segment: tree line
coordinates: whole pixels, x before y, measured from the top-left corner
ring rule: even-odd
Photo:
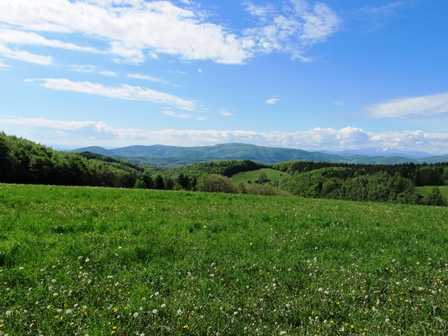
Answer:
[[[362,164],[340,163],[320,162],[298,161],[286,161],[277,163],[272,166],[275,169],[286,172],[293,176],[303,173],[324,168],[349,168],[349,170],[345,170],[345,178],[363,175],[372,175],[383,172],[391,176],[398,175],[404,178],[411,180],[415,186],[425,186],[429,185],[433,186],[448,185],[448,162],[427,164],[429,163],[417,164],[413,163],[391,164]]]
[[[370,172],[368,169],[362,170],[343,165],[339,166],[322,168],[295,174],[291,177],[282,179],[279,184],[279,188],[298,196],[306,197],[338,199],[358,201],[369,201],[399,203],[443,206],[447,206],[447,200],[440,194],[440,190],[435,186],[428,195],[423,197],[415,191],[415,185],[412,179],[404,177],[397,171],[392,175],[386,170],[381,170]],[[426,173],[431,167],[422,167],[420,170]],[[421,175],[420,171],[417,171],[416,176]],[[435,185],[429,183],[425,185]]]
[[[8,136],[2,132],[0,136],[0,182],[9,183],[42,184],[84,186],[96,186],[169,190],[184,190],[268,195],[291,194],[306,197],[318,197],[351,200],[440,205],[446,205],[446,200],[440,194],[439,189],[433,189],[430,194],[424,197],[415,192],[414,186],[429,185],[435,186],[448,184],[448,163],[424,164],[411,163],[390,165],[358,164],[297,161],[280,162],[271,166],[257,163],[249,160],[233,160],[204,162],[169,170],[139,165],[127,161],[89,152],[81,153],[58,151],[31,141],[13,136]],[[288,173],[289,177],[283,178],[276,187],[264,182],[255,184],[242,183],[235,184],[230,180],[231,176],[241,172],[251,171],[269,167]]]

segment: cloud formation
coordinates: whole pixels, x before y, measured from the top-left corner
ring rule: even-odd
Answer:
[[[276,104],[277,101],[279,101],[279,98],[277,98],[273,97],[275,98],[271,98],[267,100],[266,99],[266,103],[272,105]]]
[[[145,75],[139,74],[127,74],[127,77],[132,78],[138,79],[151,81],[154,82],[159,82],[166,83],[166,82],[158,78],[153,77]]]
[[[113,77],[118,75],[114,72],[112,71],[99,71],[99,74],[106,76]]]
[[[234,116],[234,114],[233,114],[227,110],[223,108],[220,109],[220,114],[226,117]]]
[[[77,92],[127,100],[132,100],[145,101],[168,105],[172,105],[182,110],[193,111],[196,109],[194,101],[188,101],[170,94],[145,88],[123,84],[118,87],[110,87],[86,81],[82,82],[77,82],[61,78],[45,78],[40,85],[46,88],[58,90]]]
[[[219,63],[240,64],[259,53],[281,52],[290,54],[294,58],[308,60],[303,54],[305,49],[313,44],[324,41],[338,30],[340,21],[336,14],[327,6],[320,2],[310,6],[305,0],[289,0],[288,6],[277,9],[267,6],[247,5],[247,10],[256,20],[256,26],[242,31],[232,31],[222,25],[213,22],[207,12],[201,10],[190,1],[177,5],[169,1],[119,0],[48,0],[41,2],[30,0],[2,0],[0,4],[0,21],[9,26],[0,33],[3,48],[0,52],[5,57],[48,64],[52,60],[48,58],[25,57],[24,51],[17,51],[15,55],[8,46],[38,45],[84,52],[99,53],[110,53],[115,62],[142,63],[148,57],[157,58],[159,53],[173,55],[185,60],[211,60]],[[101,51],[91,46],[80,46],[63,40],[80,33],[84,36],[86,43],[97,41],[106,41],[110,46]],[[49,33],[61,39],[48,39],[44,36]]]
[[[103,122],[89,121],[67,121],[38,118],[10,118],[0,119],[0,124],[7,125],[17,125],[24,127],[41,128],[45,130],[40,138],[35,140],[42,143],[67,139],[67,144],[83,146],[93,145],[122,147],[128,145],[149,145],[157,143],[168,145],[198,146],[234,142],[276,147],[297,148],[311,151],[352,149],[369,147],[382,148],[388,147],[442,154],[447,154],[448,142],[448,132],[399,131],[379,132],[368,132],[362,129],[349,126],[338,130],[330,128],[318,128],[293,132],[284,132],[280,131],[262,132],[243,130],[175,130],[171,129],[161,130],[148,130],[132,128],[121,128],[110,126]],[[177,114],[166,110],[164,114],[174,117],[188,119],[194,118],[193,116]],[[54,139],[43,138],[53,133]]]
[[[396,14],[396,9],[405,5],[405,2],[401,1],[402,2],[394,2],[383,6],[377,7],[370,5],[364,7],[359,10],[358,11],[358,12],[362,12],[370,14],[381,15],[387,16]]]
[[[415,97],[408,97],[395,99],[388,101],[375,104],[366,108],[367,114],[372,118],[393,118],[422,117],[426,117],[444,114],[448,114],[448,91],[447,93],[443,93],[431,95]]]
[[[49,56],[43,56],[31,53],[27,51],[18,51],[7,48],[6,46],[0,43],[0,55],[7,58],[12,59],[16,59],[25,62],[43,65],[48,65],[53,62],[53,57]]]
[[[204,120],[206,120],[209,118],[205,117],[199,117],[188,114],[179,114],[172,111],[167,110],[162,113],[165,115],[167,115],[175,118],[186,119]]]
[[[282,11],[278,11],[271,5],[264,5],[260,6],[249,3],[247,5],[248,12],[261,19],[257,27],[247,29],[243,32],[253,44],[253,50],[262,53],[278,52],[291,54],[292,58],[296,58],[305,61],[310,61],[310,58],[304,56],[304,51],[313,44],[325,41],[325,40],[339,29],[340,19],[329,7],[319,1],[313,6],[304,0],[290,0],[288,6],[282,8]]]

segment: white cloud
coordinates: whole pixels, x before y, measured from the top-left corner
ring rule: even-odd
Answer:
[[[223,108],[220,109],[220,114],[227,117],[233,116],[236,114],[233,114],[227,110]]]
[[[204,120],[205,120],[209,119],[206,117],[199,117],[187,114],[179,114],[172,111],[169,111],[167,110],[162,113],[165,115],[167,115],[175,118],[186,119]]]
[[[96,72],[96,68],[95,66],[87,65],[73,65],[69,66],[69,69],[73,71],[85,73],[91,73]]]
[[[110,53],[122,57],[120,58],[114,58],[113,60],[118,63],[123,61],[129,63],[142,63],[145,59],[141,48],[128,44],[121,42],[110,42],[110,46],[111,44]]]
[[[20,60],[25,62],[43,65],[48,65],[52,63],[53,59],[51,56],[44,56],[38,55],[25,51],[15,51],[8,48],[4,45],[0,43],[0,55],[7,58]]]
[[[279,102],[279,98],[274,98],[276,97],[272,98],[271,98],[267,100],[266,101],[267,104],[273,105],[277,103],[278,100]]]
[[[90,47],[86,47],[78,46],[72,43],[68,43],[57,40],[50,40],[43,37],[35,33],[24,32],[16,30],[0,29],[0,42],[6,44],[33,45],[38,45],[71,50],[85,52],[98,53],[99,51],[95,49]]]
[[[3,43],[18,45],[29,44],[68,49],[76,51],[110,53],[115,62],[142,63],[148,57],[157,58],[159,54],[175,55],[185,60],[211,60],[219,63],[240,64],[258,53],[282,52],[291,54],[295,58],[307,60],[303,55],[303,49],[315,43],[324,41],[339,28],[339,18],[329,7],[319,2],[312,6],[299,6],[307,3],[303,0],[290,0],[292,8],[282,8],[278,11],[271,5],[265,6],[247,5],[247,9],[256,19],[257,23],[255,27],[238,32],[212,22],[206,12],[188,2],[178,6],[169,1],[119,0],[47,0],[43,2],[27,0],[2,0],[0,4],[0,21],[10,26],[3,39]],[[86,43],[96,40],[109,43],[109,49],[100,51],[90,46],[81,46],[63,41],[75,35],[84,35]],[[43,36],[49,32],[60,39],[48,39]],[[23,57],[18,59],[27,60]]]
[[[251,15],[256,16],[263,18],[265,18],[276,14],[276,12],[275,8],[272,4],[258,5],[254,5],[254,4],[250,2],[245,2],[246,9]]]
[[[0,67],[7,68],[11,66],[8,65],[3,63],[3,62],[0,58]]]
[[[127,100],[135,100],[152,102],[162,104],[173,105],[181,109],[191,111],[195,110],[195,102],[185,100],[167,93],[139,87],[140,86],[132,86],[124,84],[118,87],[109,87],[89,82],[76,82],[61,78],[57,79],[51,78],[42,79],[41,86],[51,89],[78,92],[102,96]]]
[[[359,12],[369,13],[370,14],[383,15],[387,16],[392,15],[396,13],[396,9],[406,4],[404,3],[406,2],[396,2],[383,6],[379,7],[371,6],[366,6],[360,9]]]
[[[366,108],[368,115],[372,118],[396,118],[419,117],[427,117],[436,115],[447,114],[448,112],[448,91],[447,93],[443,93],[431,95],[415,97],[406,97],[375,104]]]
[[[106,76],[110,76],[113,77],[117,75],[115,72],[111,71],[99,71],[99,74]]]
[[[256,27],[245,30],[245,33],[249,40],[248,43],[253,42],[252,49],[257,52],[268,53],[276,51],[291,54],[293,58],[299,59],[303,61],[310,61],[310,58],[304,56],[304,51],[312,45],[316,43],[324,41],[339,29],[340,21],[339,17],[326,5],[319,2],[312,6],[305,0],[290,0],[292,7],[280,13],[276,11],[272,6],[258,6],[251,4],[247,6],[247,10],[253,15],[262,17],[261,24]]]
[[[154,82],[159,82],[166,83],[166,82],[158,78],[153,77],[145,75],[139,74],[128,74],[127,77],[132,78],[146,80]]]
[[[72,121],[52,120],[40,118],[10,118],[0,119],[0,125],[17,125],[22,131],[25,126],[31,128],[36,132],[42,127],[45,131],[41,137],[34,140],[43,143],[54,143],[62,141],[66,141],[65,145],[96,145],[121,147],[123,146],[140,144],[145,145],[157,143],[168,145],[194,146],[236,142],[275,147],[295,148],[314,151],[352,149],[369,147],[382,148],[386,147],[443,154],[448,154],[448,132],[438,132],[409,131],[369,132],[358,128],[346,127],[339,130],[328,128],[318,128],[293,132],[284,132],[280,131],[262,132],[242,130],[175,130],[171,129],[150,131],[142,129],[113,127],[103,122],[89,121]],[[178,114],[165,111],[166,115],[183,118]],[[54,138],[50,140],[43,138],[54,131]],[[60,132],[64,132],[63,139]]]

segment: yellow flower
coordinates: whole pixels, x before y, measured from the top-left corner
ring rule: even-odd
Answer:
[[[118,328],[115,326],[114,325],[112,329],[115,330]]]
[[[3,324],[4,323],[0,324],[0,328],[1,328],[5,325]]]
[[[188,325],[184,325],[183,328],[184,329],[188,329],[189,328]]]
[[[55,319],[58,319],[60,317],[57,315],[56,314]]]

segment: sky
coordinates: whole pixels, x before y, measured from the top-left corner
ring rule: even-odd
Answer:
[[[177,0],[167,1],[133,0],[0,0],[0,131],[59,149],[70,149],[91,146],[113,148],[137,145],[205,146],[237,142],[273,147],[295,148],[313,151],[367,148],[392,148],[448,155],[448,0],[321,0],[250,1],[246,0]]]

